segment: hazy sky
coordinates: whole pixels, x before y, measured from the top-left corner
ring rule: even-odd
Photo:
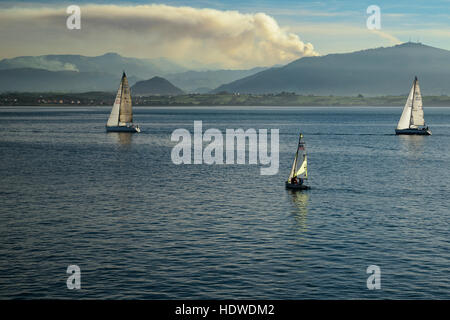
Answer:
[[[125,56],[145,58],[166,57],[187,65],[201,63],[211,66],[230,68],[244,68],[289,62],[303,56],[341,52],[392,45],[411,40],[450,50],[450,0],[417,1],[412,0],[382,1],[377,0],[365,1],[317,1],[283,0],[279,1],[231,0],[227,1],[207,0],[181,1],[75,1],[66,2],[46,0],[48,1],[0,1],[0,43],[2,43],[1,58],[26,55],[59,54],[66,53],[90,55],[98,55],[107,52],[116,52]],[[81,11],[81,30],[67,30],[65,8],[70,4],[80,5]],[[366,29],[367,7],[374,4],[381,8],[381,30],[373,31]]]

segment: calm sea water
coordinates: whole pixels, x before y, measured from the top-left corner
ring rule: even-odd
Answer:
[[[426,108],[425,117],[433,132],[431,137],[394,136],[394,130],[402,108],[135,108],[135,120],[144,129],[140,135],[105,133],[103,128],[111,108],[0,108],[0,298],[50,298],[165,299],[180,298],[211,299],[240,298],[259,299],[450,298],[450,202],[450,108]],[[258,165],[173,165],[170,155],[173,144],[169,137],[176,128],[193,130],[193,120],[202,120],[204,128],[278,128],[280,132],[280,171],[276,176],[260,176]],[[292,193],[283,187],[292,162],[300,130],[304,134],[309,153],[310,191]],[[81,291],[67,290],[67,266],[73,264],[81,268]],[[366,268],[373,264],[381,267],[381,290],[368,290]]]

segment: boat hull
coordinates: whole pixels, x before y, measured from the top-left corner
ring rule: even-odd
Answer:
[[[109,132],[123,132],[138,133],[140,132],[140,128],[135,126],[106,126],[106,131]]]
[[[431,130],[430,130],[427,128],[423,128],[419,129],[396,129],[395,131],[396,135],[431,135]]]
[[[310,189],[310,187],[306,185],[302,184],[293,184],[286,182],[285,185],[287,189],[298,190],[306,190]]]

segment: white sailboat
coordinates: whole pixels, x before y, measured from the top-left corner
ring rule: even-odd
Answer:
[[[305,143],[303,141],[303,136],[304,135],[300,134],[299,141],[296,153],[293,164],[291,169],[290,174],[285,184],[287,189],[294,189],[305,190],[310,188],[304,182],[308,179],[307,166],[307,156]],[[300,166],[298,168],[298,161],[300,150],[303,154],[303,160]]]
[[[132,103],[130,90],[127,78],[124,71],[120,84],[113,107],[106,125],[106,132],[140,132],[139,126],[133,124],[133,120]]]
[[[415,77],[412,87],[404,108],[402,114],[395,131],[397,135],[403,134],[412,135],[431,135],[431,131],[425,124],[422,99],[419,84],[417,77]]]

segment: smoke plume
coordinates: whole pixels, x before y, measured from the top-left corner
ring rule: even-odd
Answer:
[[[264,13],[244,14],[237,11],[222,11],[211,9],[202,9],[161,5],[123,6],[111,5],[81,5],[81,30],[67,30],[66,25],[67,15],[64,8],[21,8],[5,9],[0,11],[0,41],[8,46],[7,55],[28,55],[52,53],[75,53],[95,55],[107,52],[117,52],[123,55],[145,58],[166,57],[185,64],[200,61],[205,64],[231,68],[244,68],[256,66],[266,66],[288,62],[301,57],[317,55],[312,44],[301,41],[298,35],[280,27],[275,19]]]

